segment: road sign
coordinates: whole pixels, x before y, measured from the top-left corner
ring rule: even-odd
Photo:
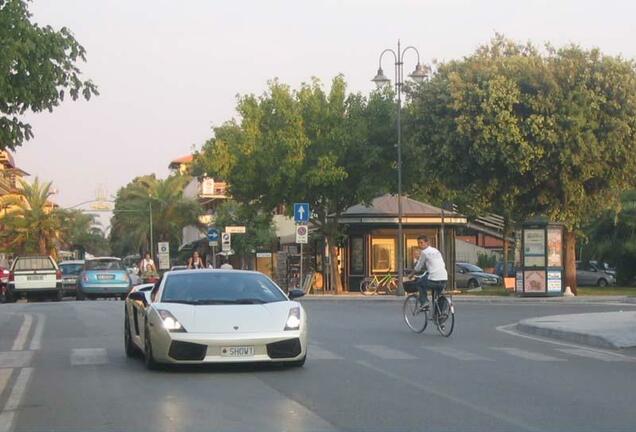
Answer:
[[[227,232],[223,232],[221,235],[222,249],[222,251],[227,252],[231,251],[231,234]]]
[[[217,241],[218,243],[220,232],[219,234],[219,230],[213,227],[209,227],[207,233],[207,237],[209,241]]]
[[[307,203],[294,203],[294,219],[296,223],[302,223],[306,224],[309,220],[310,213],[309,204]]]
[[[307,225],[298,225],[296,228],[296,243],[303,244],[307,244],[308,242],[308,229]]]
[[[158,242],[158,251],[159,269],[163,270],[170,269],[169,242]]]
[[[225,228],[225,232],[233,234],[241,234],[246,233],[246,227],[244,226],[228,226]]]

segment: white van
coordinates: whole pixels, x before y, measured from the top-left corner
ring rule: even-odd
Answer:
[[[20,256],[15,259],[11,267],[8,280],[8,287],[6,295],[8,302],[13,302],[18,298],[24,295],[39,293],[46,294],[54,300],[59,302],[63,297],[63,285],[62,274],[54,260],[49,256]]]

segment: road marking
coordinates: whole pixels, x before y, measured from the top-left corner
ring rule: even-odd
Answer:
[[[473,410],[481,414],[489,416],[501,421],[512,425],[517,429],[521,429],[532,432],[536,432],[542,430],[505,414],[500,411],[496,411],[453,396],[442,391],[435,389],[430,385],[425,384],[411,378],[407,379],[395,373],[382,369],[364,361],[355,362],[370,369],[393,379],[403,384],[411,386],[418,390],[449,401]]]
[[[34,353],[30,351],[11,351],[9,352],[0,352],[0,368],[20,368],[29,366]]]
[[[0,432],[8,432],[12,430],[15,413],[19,406],[25,393],[27,386],[33,371],[33,368],[23,368],[20,372],[5,405],[2,413],[0,413]]]
[[[424,349],[432,351],[439,354],[451,357],[458,360],[467,361],[494,361],[493,359],[487,358],[470,352],[457,349],[449,347],[435,347],[425,346]]]
[[[13,370],[9,368],[5,369],[0,369],[0,398],[11,376]]]
[[[308,355],[309,359],[314,360],[338,360],[343,358],[332,352],[310,343],[308,351]]]
[[[102,348],[86,348],[84,349],[73,349],[70,357],[71,365],[75,366],[84,365],[95,365],[106,364],[108,361],[106,349]]]
[[[42,314],[37,314],[37,323],[36,328],[29,347],[30,350],[39,350],[41,347],[41,342],[44,328],[46,320],[46,316]]]
[[[513,356],[526,359],[528,360],[537,361],[553,362],[558,361],[567,361],[564,359],[558,358],[546,355],[539,353],[528,351],[523,350],[515,348],[499,347],[491,347],[491,349],[504,352]]]
[[[356,348],[363,350],[371,354],[386,360],[412,360],[417,359],[417,357],[402,351],[397,350],[381,345],[355,345]]]
[[[21,326],[12,348],[13,351],[22,351],[24,348],[32,324],[33,318],[31,314],[24,314],[24,320]]]
[[[623,356],[617,353],[607,353],[599,352],[592,350],[576,348],[560,348],[556,350],[566,353],[581,357],[604,361],[613,362],[635,361],[634,359]]]
[[[614,352],[613,351],[599,348],[594,348],[569,342],[562,342],[538,336],[529,335],[521,333],[515,330],[517,323],[511,323],[513,324],[504,325],[496,327],[497,330],[512,336],[520,337],[550,344],[573,348],[584,349],[601,353],[623,357],[627,361],[636,361],[635,357],[625,355]]]

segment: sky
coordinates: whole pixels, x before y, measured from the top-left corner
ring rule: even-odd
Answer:
[[[98,84],[100,95],[88,101],[66,101],[51,112],[26,115],[36,136],[19,148],[14,156],[19,167],[43,180],[52,181],[57,193],[53,200],[65,208],[95,198],[98,189],[113,195],[136,176],[154,173],[161,178],[167,177],[169,161],[200,148],[212,135],[212,128],[235,117],[236,95],[265,92],[268,80],[275,78],[296,87],[316,76],[327,85],[336,74],[345,75],[350,91],[368,93],[374,85],[370,81],[377,71],[379,54],[384,48],[395,48],[398,40],[418,48],[422,63],[462,58],[499,33],[519,41],[560,46],[573,42],[587,48],[599,47],[604,53],[636,59],[636,1],[537,0],[382,0],[265,0],[259,1],[237,0],[35,0],[30,3],[34,21],[57,28],[68,27],[87,51],[87,62],[79,64],[84,76]],[[405,59],[405,71],[413,70],[418,60],[412,51]],[[386,56],[382,64],[387,76],[394,74],[391,59]]]

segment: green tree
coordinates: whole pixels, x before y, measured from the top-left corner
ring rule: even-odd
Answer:
[[[245,205],[233,200],[229,200],[218,207],[215,216],[215,225],[222,229],[228,226],[234,226],[241,225],[246,226],[246,233],[242,234],[237,234],[232,236],[232,249],[241,257],[245,268],[245,257],[253,256],[253,252],[263,248],[270,250],[271,245],[276,242],[276,234],[272,222],[272,214],[267,212],[259,211],[256,207]]]
[[[78,250],[83,253],[87,252],[96,256],[102,256],[107,255],[110,251],[110,246],[108,240],[104,235],[103,231],[99,225],[94,214],[86,213],[81,210],[65,210],[61,212],[61,233],[62,241],[65,247],[72,250]]]
[[[347,94],[345,80],[339,75],[332,82],[331,89],[327,93],[316,79],[295,91],[276,81],[270,82],[268,91],[259,97],[250,95],[239,98],[237,109],[241,121],[231,121],[214,130],[215,136],[208,142],[195,162],[195,175],[204,172],[227,179],[232,197],[242,203],[270,212],[280,203],[290,208],[294,202],[308,202],[312,210],[312,221],[327,240],[332,256],[336,256],[339,216],[350,206],[370,200],[390,188],[395,178],[395,129],[393,96],[389,90],[373,93],[368,99],[359,94]],[[343,289],[333,259],[331,272],[335,289],[339,292]]]
[[[171,176],[163,180],[157,179],[153,174],[136,178],[130,183],[119,190],[115,201],[114,214],[111,223],[111,236],[110,240],[113,253],[119,256],[150,250],[150,215],[152,210],[154,242],[165,241],[170,242],[172,254],[176,251],[181,241],[183,227],[190,225],[196,225],[201,212],[199,204],[194,200],[183,196],[183,191],[191,178],[187,176]]]
[[[441,64],[433,76],[414,91],[409,109],[411,137],[406,151],[412,189],[423,191],[441,184],[441,189],[470,211],[490,211],[504,215],[509,220],[522,221],[532,215],[545,214],[551,220],[565,223],[568,229],[566,237],[566,283],[576,291],[574,256],[576,233],[585,221],[602,211],[617,205],[621,191],[633,184],[636,165],[636,76],[634,62],[606,55],[597,50],[584,50],[576,46],[555,49],[548,46],[544,54],[531,45],[521,45],[498,36],[465,59]]]
[[[611,210],[606,212],[587,226],[585,230],[587,238],[587,245],[583,250],[582,259],[595,259],[609,262],[616,265],[619,284],[629,284],[636,275],[636,190],[631,190],[623,193],[621,197],[621,204],[618,210]]]
[[[57,256],[57,245],[61,238],[61,212],[48,200],[52,194],[51,183],[41,183],[37,177],[31,185],[20,179],[20,196],[11,197],[6,203],[16,207],[15,210],[3,217],[1,221],[3,228],[0,232],[0,246],[8,252],[12,252],[16,254],[36,254]]]
[[[28,7],[28,2],[24,0],[0,0],[0,149],[14,149],[33,136],[32,127],[19,118],[27,111],[38,112],[45,110],[52,111],[64,98],[67,91],[75,101],[80,95],[87,99],[98,94],[96,86],[89,80],[83,81],[80,78],[81,73],[76,64],[78,60],[85,61],[85,51],[66,27],[56,31],[49,26],[42,27],[32,22]]]

